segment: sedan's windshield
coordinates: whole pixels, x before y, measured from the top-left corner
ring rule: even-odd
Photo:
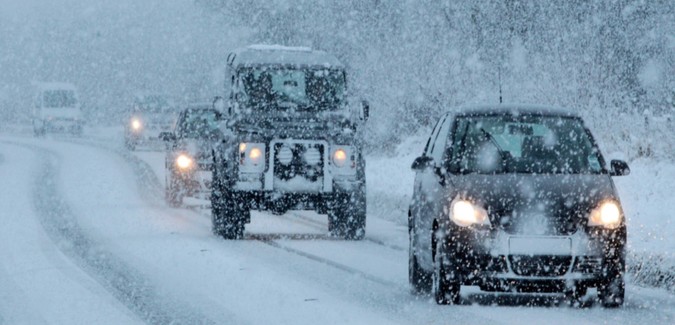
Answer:
[[[451,134],[452,148],[452,155],[449,166],[450,171],[454,173],[520,173],[573,174],[601,173],[603,169],[601,156],[593,143],[591,136],[584,127],[580,119],[576,118],[553,116],[534,116],[530,115],[508,116],[470,116],[456,118],[455,131]]]
[[[302,69],[280,68],[262,67],[258,68],[244,68],[239,71],[240,78],[243,83],[245,92],[245,99],[253,108],[282,107],[292,107],[302,109],[334,109],[343,101],[345,89],[345,82],[344,75],[341,70],[321,69],[314,69],[308,68]]]

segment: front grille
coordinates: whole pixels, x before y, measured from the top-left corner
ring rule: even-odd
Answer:
[[[530,235],[534,234],[556,236],[568,236],[573,234],[582,228],[581,221],[583,219],[577,208],[564,208],[552,206],[540,213],[526,213],[513,209],[503,209],[491,211],[493,224],[497,224],[503,230],[507,233],[513,235]]]
[[[574,268],[572,269],[576,272],[587,274],[597,274],[601,273],[602,267],[602,257],[590,257],[580,256],[576,259]]]
[[[313,183],[323,177],[324,161],[324,157],[325,149],[323,144],[315,143],[276,143],[273,150],[274,158],[274,177],[279,180],[286,181],[299,177],[305,178]]]
[[[506,256],[502,255],[498,255],[500,256],[490,258],[486,267],[486,271],[490,273],[504,273],[508,271],[508,269],[506,261]]]
[[[513,255],[508,257],[512,270],[516,274],[522,276],[530,276],[553,277],[561,276],[567,273],[571,265],[572,257],[570,256],[551,256],[547,255],[541,256]]]

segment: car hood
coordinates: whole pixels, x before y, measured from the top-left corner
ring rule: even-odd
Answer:
[[[256,114],[242,114],[234,123],[237,128],[254,132],[260,132],[274,137],[313,138],[320,136],[330,136],[334,134],[344,133],[345,131],[354,132],[356,125],[344,111],[322,111],[318,112],[309,110],[309,111],[256,112]]]
[[[451,199],[459,196],[470,199],[483,206],[488,212],[491,224],[512,234],[535,235],[570,235],[586,225],[588,213],[602,201],[608,199],[617,199],[611,178],[607,174],[587,175],[574,174],[570,175],[560,175],[504,174],[502,175],[459,175],[450,177],[449,188]]]

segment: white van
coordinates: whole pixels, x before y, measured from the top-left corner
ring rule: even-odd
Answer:
[[[68,83],[38,83],[35,97],[32,117],[34,132],[36,136],[44,135],[47,130],[69,132],[76,135],[81,135],[83,127],[83,119],[79,101],[77,88],[73,85]]]

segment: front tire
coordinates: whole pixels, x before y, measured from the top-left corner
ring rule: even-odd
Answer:
[[[228,190],[221,189],[212,193],[212,230],[214,234],[222,237],[228,240],[242,239],[244,237],[245,223],[250,217],[250,209],[244,203],[237,199],[236,194]]]
[[[125,147],[130,151],[134,151],[137,145],[137,141],[131,138],[127,137],[125,137]]]
[[[433,275],[425,270],[419,266],[411,233],[409,248],[409,270],[408,268],[409,281],[413,294],[427,294],[431,292],[433,281]]]
[[[349,240],[360,240],[365,237],[366,215],[366,206],[365,191],[362,187],[354,192],[339,192],[335,194],[334,200],[332,208],[328,212],[328,229],[332,236],[339,237]]]
[[[615,308],[619,307],[624,304],[625,290],[625,282],[622,274],[617,274],[616,276],[612,277],[605,282],[602,286],[598,287],[598,296],[603,307],[608,308]]]
[[[43,127],[41,128],[34,128],[34,136],[37,137],[44,137],[46,133],[46,129]]]
[[[172,176],[168,176],[166,182],[166,200],[168,204],[172,207],[180,207],[183,202],[183,194],[181,190],[179,182]]]
[[[435,252],[437,252],[434,261],[433,286],[434,297],[437,304],[441,305],[458,304],[460,301],[460,285],[456,280],[452,279],[447,267],[444,262],[444,258],[441,251],[438,247]]]

